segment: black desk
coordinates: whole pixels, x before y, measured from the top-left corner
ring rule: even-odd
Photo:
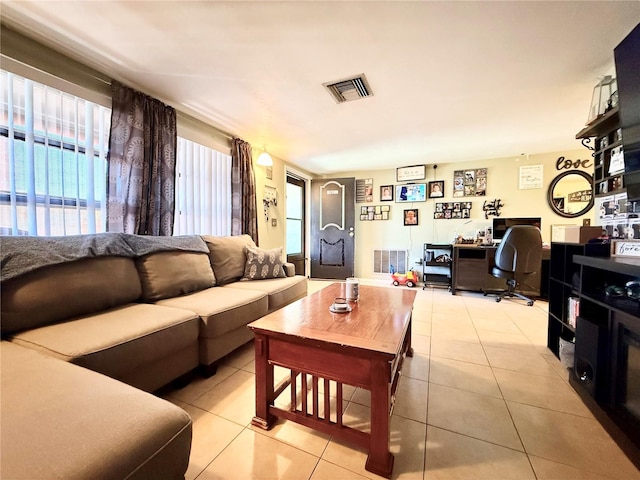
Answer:
[[[457,290],[482,292],[487,291],[506,290],[506,283],[504,279],[494,277],[489,273],[495,264],[494,260],[497,247],[493,246],[480,246],[465,244],[455,244],[453,250],[452,279],[451,293],[455,295]],[[527,285],[523,285],[522,293],[529,296],[547,298],[548,286],[548,268],[550,253],[550,249],[543,249],[543,258],[541,271],[530,277]]]

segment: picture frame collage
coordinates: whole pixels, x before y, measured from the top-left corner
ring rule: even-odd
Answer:
[[[365,221],[390,220],[390,205],[376,205],[374,206],[360,206],[360,220]]]
[[[435,203],[434,219],[459,219],[470,218],[472,205],[472,202],[448,202],[444,203]]]
[[[487,168],[479,168],[481,169],[458,170],[454,171],[454,184],[453,197],[480,196],[486,196],[487,180]]]
[[[423,202],[429,199],[437,199],[445,196],[445,180],[437,180],[415,183],[426,178],[426,165],[414,165],[396,169],[397,184],[387,184],[379,186],[380,195],[379,201],[384,202],[406,203]],[[460,170],[454,172],[454,187],[453,196],[481,196],[486,194],[487,174],[487,167],[473,170]],[[472,202],[451,202],[435,203],[434,219],[463,219],[471,217]],[[390,205],[361,205],[360,216],[360,221],[377,221],[390,219]],[[356,202],[373,202],[373,179],[356,179]],[[403,209],[403,225],[408,226],[419,226],[419,209],[415,208]]]

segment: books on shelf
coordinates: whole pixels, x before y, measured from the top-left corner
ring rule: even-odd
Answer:
[[[579,315],[579,308],[580,304],[579,301],[579,297],[571,296],[568,298],[567,313],[567,321],[568,325],[574,328],[576,327],[577,318]]]

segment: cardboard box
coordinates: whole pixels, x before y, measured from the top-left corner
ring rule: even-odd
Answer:
[[[566,225],[552,225],[552,231],[551,238],[552,242],[577,243],[587,243],[588,241],[601,235],[603,228],[599,226],[588,226]]]

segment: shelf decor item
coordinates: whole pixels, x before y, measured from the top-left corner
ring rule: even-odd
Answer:
[[[611,256],[637,257],[636,258],[640,257],[640,241],[628,240],[611,240]]]
[[[610,75],[603,77],[594,88],[589,112],[587,124],[591,122],[598,117],[602,115],[615,106],[614,102],[616,99],[615,93],[617,92],[617,80]]]

